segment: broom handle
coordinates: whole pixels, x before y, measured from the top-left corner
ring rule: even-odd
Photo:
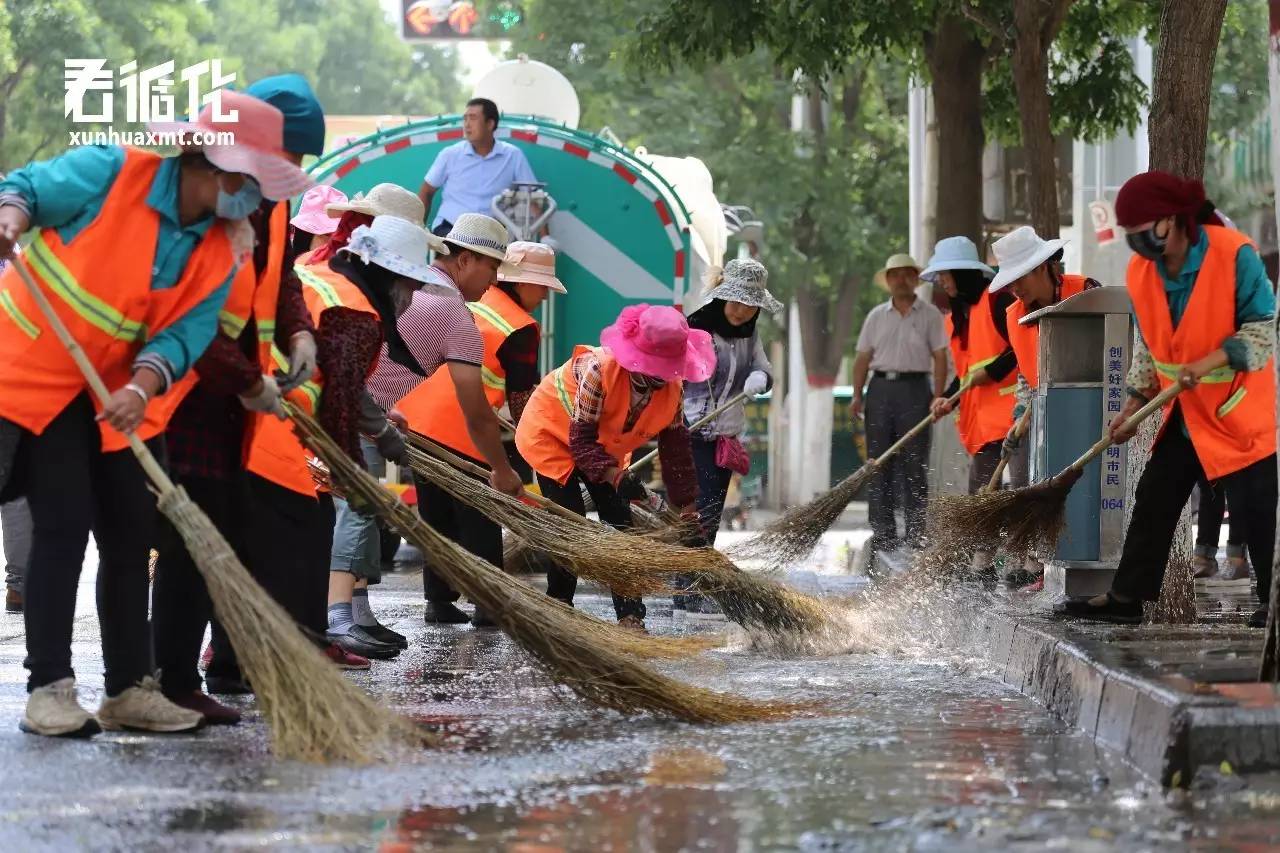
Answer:
[[[709,422],[730,408],[747,399],[747,395],[745,392],[737,395],[697,420],[688,427],[690,431],[695,430]],[[626,470],[634,471],[651,461],[659,454],[656,448],[630,464]]]
[[[1133,429],[1161,408],[1175,397],[1183,390],[1183,386],[1176,381],[1158,394],[1124,422],[1123,427],[1127,429]],[[1079,458],[1068,467],[1081,470],[1089,463],[1095,459],[1114,443],[1109,432],[1091,447]]]
[[[905,434],[887,449],[873,460],[872,464],[877,465],[885,459],[895,454],[908,443],[931,425],[934,421],[933,415],[930,414]],[[957,402],[962,394],[968,389],[970,382],[966,379],[955,393],[946,400],[948,404],[953,405]]]
[[[1003,452],[995,470],[984,491],[995,491],[1011,459],[1012,454],[1008,452]],[[1020,439],[1024,436],[1029,426],[1032,406],[1028,405],[1024,413],[1017,423],[1014,433],[1015,438]]]
[[[60,318],[42,290],[26,267],[26,260],[15,253],[13,263],[25,285],[53,330],[55,335],[67,350],[82,373],[94,394],[104,406],[110,398],[111,394],[87,355]],[[137,457],[145,472],[161,493],[172,491],[174,484],[143,442],[133,431],[125,434],[131,449]]]

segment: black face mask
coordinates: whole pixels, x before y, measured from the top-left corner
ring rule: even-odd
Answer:
[[[1152,261],[1156,261],[1162,258],[1167,244],[1167,236],[1162,238],[1155,234],[1154,228],[1126,235],[1126,242],[1135,253],[1144,258]]]

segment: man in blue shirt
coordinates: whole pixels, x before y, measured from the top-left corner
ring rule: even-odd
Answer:
[[[515,182],[530,183],[537,180],[522,151],[512,144],[494,139],[499,117],[497,105],[489,99],[475,98],[468,102],[463,115],[464,139],[440,152],[425,177],[418,194],[429,212],[435,193],[442,192],[441,203],[431,227],[433,233],[444,237],[462,213],[491,214],[492,199]]]

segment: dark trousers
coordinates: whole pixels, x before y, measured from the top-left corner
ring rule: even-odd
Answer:
[[[1154,448],[1137,487],[1132,514],[1119,566],[1112,585],[1114,591],[1128,598],[1149,601],[1158,600],[1177,522],[1195,484],[1205,476],[1191,441],[1183,432],[1180,411],[1176,409]],[[1268,602],[1271,583],[1277,497],[1276,458],[1274,454],[1218,480],[1212,485],[1224,491],[1234,516],[1239,513],[1243,522],[1250,556],[1257,578],[1259,596],[1264,603]]]
[[[72,676],[71,647],[78,582],[90,531],[95,537],[100,558],[96,588],[107,696],[116,696],[148,674],[150,663],[150,632],[148,622],[148,562],[155,529],[155,499],[147,488],[145,474],[130,450],[102,453],[99,428],[87,393],[77,397],[37,436],[24,432],[19,446],[20,486],[28,501],[33,523],[33,542],[25,589],[26,665],[29,690]],[[147,445],[163,459],[163,439],[155,439]]]
[[[1216,555],[1219,543],[1221,528],[1226,510],[1226,493],[1224,488],[1202,479],[1199,484],[1199,505],[1197,525],[1197,547],[1204,550],[1207,557]],[[1245,537],[1239,515],[1233,509],[1229,522],[1228,545],[1239,546],[1244,545]]]
[[[559,505],[585,516],[586,508],[579,484],[585,485],[595,504],[601,520],[617,529],[626,529],[633,526],[631,507],[609,484],[592,483],[575,470],[564,485],[541,474],[537,475],[542,494]],[[577,577],[562,567],[551,563],[547,570],[548,595],[572,605],[577,583]],[[640,598],[624,598],[614,594],[613,601],[618,619],[632,615],[644,619],[647,609]],[[637,554],[637,559],[643,559],[643,554]]]
[[[246,473],[241,525],[245,566],[262,587],[294,620],[300,629],[319,645],[325,644],[329,559],[334,519],[331,500],[323,504],[315,498],[283,487],[252,473]],[[240,675],[234,650],[222,630],[214,630],[213,637],[214,656],[208,673],[232,677]]]
[[[500,568],[503,564],[502,527],[479,511],[451,495],[443,489],[415,475],[418,512],[425,522],[447,538],[469,552]],[[423,572],[424,594],[428,602],[451,603],[459,600],[460,594],[449,586],[444,579],[434,572],[428,559]]]
[[[213,617],[212,603],[205,583],[177,530],[166,519],[161,521],[157,543],[158,557],[152,595],[152,614],[156,665],[160,669],[163,688],[172,693],[193,691],[201,688],[201,677],[197,668],[205,628]],[[239,512],[244,501],[242,479],[237,475],[227,480],[197,476],[182,476],[175,478],[227,539],[243,562],[247,562],[242,544],[236,538],[241,532]],[[214,623],[215,647],[230,648],[221,626]],[[228,662],[224,656],[223,664],[234,666],[234,659]]]
[[[733,472],[716,464],[716,439],[706,440],[694,435],[691,442],[699,489],[696,505],[702,542],[697,544],[708,546],[714,546],[721,523],[728,489]]]
[[[876,544],[887,546],[898,540],[895,515],[895,491],[905,516],[905,540],[913,546],[922,541],[925,531],[927,488],[927,462],[930,446],[930,433],[926,430],[878,468],[870,484],[869,499],[869,519]],[[928,415],[932,398],[928,379],[924,377],[893,380],[875,376],[870,382],[866,396],[865,415],[868,455],[876,458]]]

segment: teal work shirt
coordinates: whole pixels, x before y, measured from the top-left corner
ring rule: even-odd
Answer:
[[[97,216],[124,162],[126,152],[118,146],[86,146],[73,149],[51,160],[32,163],[9,174],[0,183],[0,203],[7,194],[18,195],[29,209],[32,227],[53,227],[65,243],[70,243]],[[180,279],[193,252],[216,219],[211,215],[185,226],[179,219],[179,185],[180,167],[178,158],[164,158],[157,172],[145,203],[159,214],[160,223],[153,255],[151,288],[155,291],[174,287]],[[234,270],[221,285],[167,328],[158,332],[144,345],[136,362],[160,369],[167,385],[184,375],[210,344],[218,329],[218,315],[230,290]],[[121,247],[130,251],[145,251],[147,247]]]

